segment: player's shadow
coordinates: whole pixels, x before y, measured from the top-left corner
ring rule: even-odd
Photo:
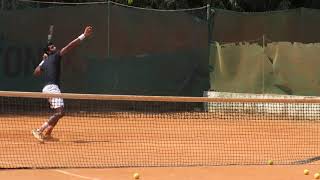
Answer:
[[[61,140],[58,138],[51,137],[51,138],[44,139],[45,142],[58,142]]]
[[[94,143],[108,143],[112,141],[106,140],[74,140],[76,141],[71,141],[71,142],[79,144]]]
[[[312,157],[307,159],[299,160],[292,163],[295,164],[299,164],[297,165],[301,164],[305,164],[312,163],[312,162],[319,161],[320,160],[320,156],[315,156],[317,157]]]

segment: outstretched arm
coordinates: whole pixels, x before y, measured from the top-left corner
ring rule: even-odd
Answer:
[[[60,54],[60,56],[62,56],[69,52],[71,50],[78,46],[82,40],[83,40],[87,37],[91,35],[93,30],[91,26],[87,26],[85,29],[84,33],[80,35],[80,36],[69,43],[68,45],[61,49]]]
[[[42,62],[36,67],[33,74],[35,75],[33,76],[40,76],[42,71],[41,70],[41,66],[43,63],[48,57],[48,55],[47,54],[43,54]]]

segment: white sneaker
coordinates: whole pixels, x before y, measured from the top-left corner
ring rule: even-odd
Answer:
[[[40,133],[37,129],[33,129],[35,130],[32,130],[32,134],[38,141],[43,142],[44,142],[42,133]]]

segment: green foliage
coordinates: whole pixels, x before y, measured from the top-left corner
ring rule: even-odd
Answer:
[[[262,12],[267,11],[282,10],[296,8],[302,7],[320,9],[320,1],[318,0],[258,0],[260,1],[254,0],[210,0],[210,3],[212,7],[216,7],[216,8],[248,12]]]
[[[254,12],[258,12],[288,9],[302,7],[320,9],[320,0],[258,0],[260,1],[254,0],[112,0],[115,2],[123,4],[146,8],[165,9],[176,9],[193,8],[205,6],[210,3],[211,7],[217,8],[237,11]],[[17,9],[22,5],[19,5],[19,0],[0,0],[0,10],[6,10]],[[105,2],[109,0],[56,0],[56,2],[80,3],[84,2],[101,1]]]

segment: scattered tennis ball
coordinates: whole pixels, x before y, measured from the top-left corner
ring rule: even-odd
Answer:
[[[319,179],[320,178],[320,174],[319,173],[315,173],[314,176],[315,179]]]
[[[139,173],[134,173],[133,176],[134,179],[139,179],[140,177]]]
[[[273,165],[273,160],[268,160],[267,164],[268,162],[268,165]]]
[[[133,0],[127,0],[128,5],[132,5],[133,4]]]
[[[307,169],[304,170],[304,175],[309,175],[309,170]]]

